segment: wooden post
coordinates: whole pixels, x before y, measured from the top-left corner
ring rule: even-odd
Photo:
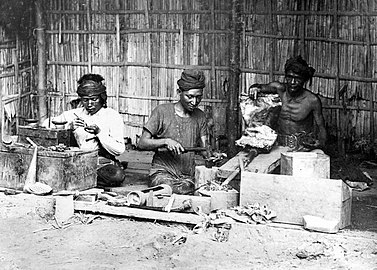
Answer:
[[[19,48],[18,43],[18,39],[17,37],[16,48],[17,49],[13,49],[12,52],[12,61],[14,66],[15,80],[15,90],[16,90],[18,94],[17,101],[17,106],[15,106],[19,109],[16,109],[16,134],[18,134],[18,130],[20,114],[21,104],[21,89],[19,89],[19,66],[17,54]]]
[[[34,3],[36,3],[36,22],[37,26],[36,30],[37,40],[38,74],[38,84],[37,89],[38,95],[39,115],[39,122],[41,123],[47,118],[46,95],[46,66],[47,62],[46,60],[45,37],[45,32],[43,20],[42,0],[38,0]]]
[[[0,141],[0,151],[3,147],[3,142],[2,144],[3,134],[3,120],[4,116],[3,111],[4,113],[3,100],[3,91],[6,89],[2,86],[2,82],[0,79]]]
[[[335,84],[335,102],[340,105],[339,91],[340,89],[340,61],[339,42],[336,41],[335,52],[336,73]],[[345,154],[344,133],[345,132],[340,129],[341,121],[340,117],[341,119],[340,109],[336,110],[337,127],[337,131],[338,151],[344,156]],[[338,0],[334,1],[334,36],[338,36]]]
[[[86,10],[87,20],[88,38],[88,56],[88,73],[92,73],[92,63],[93,45],[93,41],[92,37],[93,33],[91,33],[92,28],[91,23],[91,17],[90,4],[90,0],[87,0],[86,3]]]
[[[237,150],[235,144],[236,139],[238,139],[240,134],[240,124],[239,101],[239,92],[240,70],[240,36],[241,32],[240,27],[240,0],[232,0],[232,8],[231,29],[232,31],[230,41],[230,80],[229,89],[227,97],[228,98],[227,113],[227,135],[229,148],[228,149],[228,155],[231,157],[235,155]]]
[[[276,45],[276,37],[271,37],[271,40],[269,44],[270,55],[269,60],[270,58],[270,68],[269,72],[270,78],[269,77],[270,82],[275,80],[274,76],[275,70],[275,65]],[[271,36],[275,36],[276,34],[276,18],[274,14],[273,13],[276,9],[275,7],[276,5],[274,0],[269,0],[268,3],[268,15],[270,23],[270,32]]]
[[[121,47],[120,22],[119,13],[117,13],[116,16],[116,59],[119,64],[121,57],[121,52],[120,47]],[[119,112],[120,108],[120,96],[119,98],[120,92],[120,83],[118,79],[118,84],[115,86],[113,86],[117,88],[115,90],[116,102],[116,106],[115,110]],[[115,1],[115,6],[118,11],[120,10],[120,1],[118,0]],[[120,78],[119,74],[121,73],[121,69],[120,66],[118,66],[115,68],[118,72],[117,76]]]
[[[373,76],[373,63],[371,46],[371,29],[369,24],[371,23],[370,16],[368,13],[364,15],[364,19],[366,30],[366,50],[367,48],[366,57],[366,74],[368,78],[372,78]],[[372,82],[368,82],[367,87],[367,89],[370,94],[370,145],[374,144],[375,135],[374,126],[375,126],[374,121],[374,95],[373,91]],[[369,11],[368,1],[364,4],[368,6],[364,10]]]

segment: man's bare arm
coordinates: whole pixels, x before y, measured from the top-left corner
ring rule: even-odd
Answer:
[[[172,139],[168,138],[163,138],[159,139],[153,138],[152,134],[146,129],[144,129],[142,135],[138,144],[138,148],[141,150],[155,150],[159,148],[166,148],[172,152],[176,154],[180,154],[184,152],[184,149],[182,145],[178,142]]]
[[[319,131],[318,138],[320,142],[320,146],[325,146],[327,139],[327,133],[325,125],[324,116],[323,118],[321,99],[320,101],[319,97],[316,97],[316,102],[314,102],[313,111],[313,115],[316,123],[319,129]]]
[[[249,96],[253,97],[257,97],[256,96],[258,92],[269,94],[276,94],[276,93],[280,95],[285,89],[285,85],[283,83],[277,82],[271,82],[267,84],[254,84],[249,87]]]

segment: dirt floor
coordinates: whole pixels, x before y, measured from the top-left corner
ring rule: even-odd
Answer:
[[[76,213],[67,225],[59,228],[50,215],[40,215],[44,218],[26,214],[19,216],[10,214],[4,215],[4,209],[13,207],[2,193],[0,203],[3,212],[0,224],[2,231],[0,235],[0,269],[176,269],[372,269],[377,270],[377,171],[373,167],[369,172],[374,182],[369,189],[361,192],[353,192],[352,226],[335,234],[318,233],[306,231],[302,227],[277,224],[261,225],[233,224],[230,230],[223,229],[225,233],[229,233],[228,241],[220,242],[215,241],[214,236],[217,229],[212,227],[203,233],[195,234],[190,226],[179,224],[158,222]]]
[[[329,234],[309,232],[302,229],[279,228],[262,225],[234,225],[229,232],[229,239],[226,243],[213,241],[214,228],[210,228],[206,233],[193,234],[190,227],[182,225],[130,220],[107,217],[97,217],[89,224],[79,222],[65,229],[54,229],[42,230],[50,227],[45,221],[32,219],[0,219],[1,232],[0,239],[0,257],[1,269],[377,269],[377,234],[372,232],[343,230],[337,234]]]

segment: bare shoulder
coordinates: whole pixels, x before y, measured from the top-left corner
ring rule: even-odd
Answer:
[[[311,91],[307,89],[305,89],[304,94],[307,100],[312,104],[314,105],[312,106],[319,106],[317,105],[321,106],[321,100],[318,94],[314,93]]]

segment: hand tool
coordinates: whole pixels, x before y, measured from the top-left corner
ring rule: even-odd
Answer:
[[[172,194],[168,202],[168,203],[164,209],[165,211],[169,213],[171,211],[175,198],[175,194]]]
[[[199,152],[208,150],[204,147],[183,147],[184,149],[185,154],[187,152]],[[166,148],[158,148],[158,151],[164,152],[165,151],[170,151]]]
[[[160,195],[171,195],[172,193],[172,189],[169,185],[163,184],[160,185],[139,191],[132,191],[127,195],[127,199],[129,204],[138,205],[144,205],[146,202],[150,191],[154,191],[153,192],[155,196]]]

